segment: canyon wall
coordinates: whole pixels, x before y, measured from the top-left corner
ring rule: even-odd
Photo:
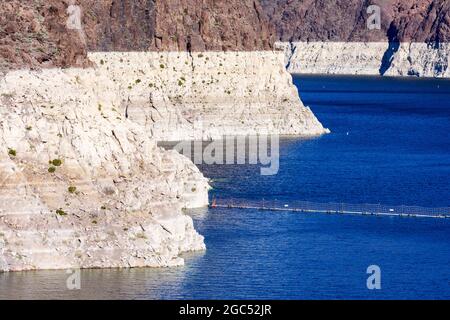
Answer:
[[[85,41],[78,31],[66,27],[68,17],[67,10],[70,1],[52,0],[25,1],[13,0],[0,1],[0,75],[12,69],[31,68],[66,67],[86,67],[91,65],[87,58],[87,49]]]
[[[282,52],[261,51],[244,52],[208,52],[198,53],[176,52],[90,53],[88,57],[98,65],[97,72],[108,76],[114,81],[115,87],[110,89],[120,92],[122,99],[117,109],[130,120],[146,127],[150,135],[160,140],[168,141],[221,139],[225,135],[246,135],[269,134],[300,135],[319,135],[326,132],[309,108],[303,107],[291,77],[284,68]]]
[[[38,17],[26,19],[14,19],[14,31],[7,32],[8,38],[0,52],[14,49],[23,51],[30,59],[23,59],[14,55],[5,55],[7,69],[50,67],[92,67],[114,80],[121,91],[123,100],[118,108],[129,111],[130,118],[143,122],[156,140],[210,139],[232,134],[258,134],[319,135],[327,132],[308,108],[303,106],[290,76],[284,68],[283,53],[273,49],[275,32],[268,22],[259,1],[248,0],[216,1],[186,0],[132,1],[94,0],[36,1],[26,4],[12,0],[3,5],[12,13],[15,6],[28,12],[35,12]],[[34,39],[35,31],[29,25],[38,25],[46,36],[44,40],[35,40],[37,49],[26,44],[23,39]],[[79,29],[73,30],[67,27],[72,18],[79,16]],[[46,56],[44,63],[39,52],[55,52]],[[6,20],[2,23],[6,25],[12,24]],[[70,30],[66,37],[64,29]]]
[[[300,42],[286,43],[282,42],[279,46],[285,48],[285,64],[288,71],[293,74],[324,74],[347,75],[370,75],[430,77],[443,78],[450,77],[449,59],[450,53],[450,43],[400,43],[393,45],[388,42]]]
[[[121,102],[120,92],[107,91],[115,86],[107,76],[97,76],[95,69],[46,69],[39,71],[22,70],[10,72],[0,80],[0,144],[0,271],[65,268],[166,266],[183,264],[178,254],[187,251],[204,249],[203,238],[194,230],[191,218],[182,214],[181,208],[206,206],[208,202],[208,182],[193,164],[180,154],[159,149],[144,127],[128,120],[114,108]]]
[[[183,264],[180,253],[205,249],[203,238],[195,231],[192,220],[181,209],[207,206],[209,184],[191,161],[175,152],[158,148],[156,142],[163,140],[214,139],[225,135],[264,134],[320,135],[327,132],[308,108],[303,106],[290,76],[284,68],[284,53],[273,49],[274,32],[268,23],[258,1],[146,0],[121,1],[103,0],[41,0],[29,1],[5,0],[0,3],[0,228],[0,271],[73,268],[136,267],[163,267]]]
[[[269,24],[261,7],[259,1],[244,0],[211,1],[189,0],[141,0],[137,1],[89,0],[82,0],[77,2],[83,7],[83,23],[87,38],[89,51],[228,51],[250,51],[271,50],[274,42],[274,30]]]
[[[82,67],[91,66],[86,52],[181,51],[187,52],[222,51],[270,51],[273,47],[275,32],[268,22],[258,1],[248,0],[208,1],[196,0],[46,0],[24,1],[16,0],[5,0],[0,3],[0,71],[23,68]]]
[[[290,73],[359,74],[402,76],[449,77],[449,72],[450,2],[442,0],[375,0],[371,1],[349,0],[340,1],[310,0],[280,0],[276,1],[262,0],[262,4],[277,32],[277,40],[281,42],[280,46],[286,48],[286,64]],[[367,10],[370,5],[378,5],[381,9],[380,15],[381,19],[380,29],[369,29],[366,24],[370,15]]]

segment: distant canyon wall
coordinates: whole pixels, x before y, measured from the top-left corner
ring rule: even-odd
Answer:
[[[286,64],[291,73],[360,74],[402,76],[449,77],[450,2],[442,0],[375,0],[371,1],[349,0],[280,0],[276,1],[262,0],[262,5],[270,20],[276,29],[279,46],[286,49]],[[380,9],[380,28],[369,29],[367,23],[372,13],[367,10],[372,5],[378,5]]]
[[[278,46],[285,49],[285,62],[287,69],[290,73],[309,74],[359,75],[409,76],[446,78],[450,76],[450,43],[435,44],[419,43],[407,43],[391,44],[387,42],[296,42],[293,43],[279,43]]]
[[[383,42],[387,38],[401,42],[450,42],[450,3],[446,0],[273,0],[261,0],[263,8],[276,31],[277,41],[286,42]],[[373,11],[368,12],[368,8],[373,5],[380,7],[380,28],[368,29],[367,24],[369,18],[373,16]]]

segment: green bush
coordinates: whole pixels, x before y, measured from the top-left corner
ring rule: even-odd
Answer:
[[[67,213],[60,208],[61,209],[56,210],[56,213],[61,216],[67,216]]]
[[[8,153],[10,156],[16,157],[17,153],[15,149],[10,149],[9,148]]]
[[[68,188],[68,192],[72,194],[76,192],[77,188],[74,186],[69,186]]]
[[[62,160],[60,159],[55,159],[53,160],[49,163],[56,167],[58,167],[62,165]]]

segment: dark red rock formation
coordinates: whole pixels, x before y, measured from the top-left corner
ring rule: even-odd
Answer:
[[[277,38],[283,41],[384,41],[388,38],[409,42],[448,42],[450,35],[450,1],[446,0],[261,0],[262,5],[272,24],[276,26]],[[382,10],[381,14],[382,30],[369,30],[366,25],[368,16],[367,9],[372,4],[380,6]]]
[[[258,0],[32,0],[3,0],[0,4],[0,70],[23,67],[50,67],[85,66],[90,64],[87,58],[87,51],[128,51],[159,50],[223,51],[230,50],[235,51],[271,50],[275,39],[275,34],[268,22]],[[66,24],[69,16],[67,9],[70,4],[81,6],[82,31],[67,29]]]
[[[155,49],[162,50],[223,51],[242,51],[271,50],[274,39],[274,33],[269,26],[268,22],[258,0],[171,0],[169,1],[157,1],[156,13],[157,17]]]
[[[271,50],[276,37],[285,41],[385,41],[387,37],[392,40],[437,42],[450,41],[450,1],[446,0],[1,0],[0,5],[0,70],[23,67],[88,66],[87,51],[132,51],[155,50],[228,51]],[[367,30],[366,24],[367,14],[366,9],[371,3],[382,6],[382,30]],[[71,30],[66,27],[68,15],[67,7],[71,4],[79,5],[82,9],[83,31]],[[267,14],[273,26],[268,21]]]
[[[156,21],[155,0],[78,0],[77,3],[83,7],[83,25],[90,51],[142,51],[147,50],[153,45],[156,25]]]
[[[416,1],[418,2],[415,6],[402,2],[398,3],[396,9],[397,13],[394,18],[392,25],[397,30],[399,39],[403,41],[430,42],[450,42],[450,1],[446,0],[428,0],[426,1]]]
[[[68,1],[60,0],[36,0],[32,1],[14,0],[1,0],[0,5],[0,69],[25,67],[76,66],[82,67],[89,64],[86,55],[86,48],[77,31],[66,29]]]
[[[132,1],[120,0],[80,0],[84,8],[84,23],[88,41],[89,50],[100,51],[160,50],[183,51],[189,50],[196,51],[218,51],[267,50],[272,48],[274,36],[258,1],[250,0],[136,0]]]

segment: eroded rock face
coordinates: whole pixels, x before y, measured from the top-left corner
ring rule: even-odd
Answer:
[[[204,249],[203,238],[194,230],[191,218],[182,214],[181,208],[206,206],[208,202],[208,182],[188,159],[175,152],[160,149],[144,127],[130,121],[119,111],[120,97],[118,92],[105,92],[114,86],[107,77],[97,76],[95,70],[70,69],[63,71],[57,68],[40,71],[16,71],[8,73],[0,82],[0,165],[0,271],[73,268],[158,266],[172,266],[184,263],[179,257],[180,252]]]
[[[261,0],[262,5],[271,22],[276,28],[278,41],[287,42],[377,42],[396,39],[400,42],[448,42],[450,35],[450,2],[443,0],[374,0],[370,1],[348,0]],[[366,25],[369,14],[366,9],[371,5],[378,5],[381,9],[381,30],[369,30]]]
[[[37,68],[44,67],[66,67],[70,66],[83,67],[91,65],[87,57],[86,46],[78,31],[66,28],[68,15],[67,11],[70,1],[62,0],[39,0],[33,1],[8,0],[0,2],[0,71],[25,67]]]
[[[191,0],[171,0],[169,1],[156,1],[156,12],[157,16],[155,48],[159,50],[204,51],[253,51],[270,50],[273,44],[274,36],[258,1],[250,0],[207,1]]]
[[[12,0],[0,3],[8,18],[1,20],[1,65],[5,72],[0,81],[0,271],[71,268],[169,266],[182,264],[181,252],[204,249],[203,238],[194,230],[192,219],[182,214],[181,208],[206,206],[208,202],[208,183],[191,161],[175,152],[165,151],[156,147],[157,140],[209,139],[238,134],[280,134],[317,135],[327,132],[308,108],[302,105],[292,79],[283,66],[283,52],[272,51],[271,33],[257,1],[145,0],[16,1]],[[11,16],[17,9],[20,13],[17,19]]]
[[[248,0],[209,1],[193,0],[143,0],[137,1],[84,0],[80,1],[84,11],[84,23],[88,40],[89,51],[221,51],[243,51],[270,50],[274,39],[272,31],[267,22],[266,18],[258,1]]]
[[[401,1],[397,0],[393,17],[392,27],[397,31],[399,42],[430,43],[445,43],[450,42],[450,2],[445,0]]]
[[[115,86],[104,92],[117,91],[122,98],[121,104],[118,108],[121,114],[127,114],[129,120],[143,125],[154,138],[161,141],[200,140],[222,139],[225,135],[246,135],[269,134],[298,135],[314,136],[328,132],[320,123],[309,108],[305,108],[301,102],[296,87],[292,84],[292,79],[283,66],[283,52],[260,51],[262,52],[212,52],[194,53],[180,52],[90,53],[89,58],[97,64],[97,72],[111,79]]]
[[[276,26],[278,39],[286,49],[286,65],[291,73],[360,74],[402,76],[406,75],[436,77],[448,77],[450,51],[448,45],[450,34],[450,2],[441,0],[376,0],[370,1],[348,0],[300,0],[280,1],[262,0],[263,7],[268,14],[272,23]],[[367,26],[369,14],[367,10],[370,5],[377,5],[381,7],[381,29],[370,30]]]
[[[8,0],[0,2],[0,70],[16,69],[24,67],[84,67],[89,65],[87,50],[92,51],[248,51],[271,50],[274,40],[274,34],[258,1],[248,0],[209,1],[197,0],[51,0],[22,1],[18,0]],[[67,28],[69,19],[78,19],[82,29]],[[70,10],[69,6],[75,6],[78,11]]]

